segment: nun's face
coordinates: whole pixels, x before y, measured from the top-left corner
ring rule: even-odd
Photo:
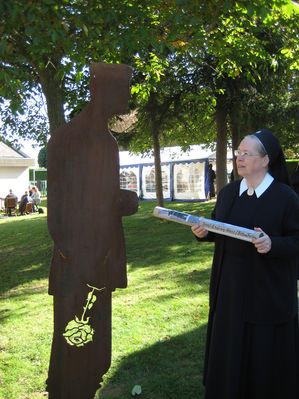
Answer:
[[[267,155],[265,156],[261,156],[258,151],[258,144],[255,139],[248,137],[241,141],[238,149],[241,154],[237,156],[237,165],[238,173],[241,177],[248,178],[254,178],[255,176],[259,176],[263,174],[266,174],[268,167],[269,160]]]

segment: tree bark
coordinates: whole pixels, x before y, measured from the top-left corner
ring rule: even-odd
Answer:
[[[239,113],[237,109],[233,109],[235,110],[230,112],[230,126],[232,142],[233,172],[234,180],[238,179],[239,177],[237,170],[236,162],[236,158],[234,156],[234,150],[238,148],[239,140]]]
[[[163,190],[162,179],[161,159],[160,154],[160,145],[159,141],[158,132],[156,125],[155,119],[152,116],[151,123],[151,131],[153,143],[154,153],[155,176],[155,185],[157,201],[157,205],[163,208],[164,204]]]
[[[157,106],[156,101],[156,97],[155,93],[151,93],[148,104],[148,108],[150,117],[151,131],[151,135],[153,143],[154,155],[155,177],[155,187],[157,202],[157,206],[163,207],[164,203],[163,193],[162,176],[160,150],[159,134],[157,121],[156,114],[156,110],[155,112]]]
[[[38,73],[43,92],[46,98],[48,119],[49,120],[50,134],[57,128],[65,123],[64,110],[64,88],[63,81],[59,81],[56,77],[57,71],[59,67],[59,62],[56,67],[53,63],[48,63],[48,66],[44,69],[38,69]]]
[[[216,153],[216,189],[217,195],[222,187],[227,184],[227,130],[226,119],[227,113],[224,106],[222,99],[217,100],[216,111],[216,126],[217,130]]]

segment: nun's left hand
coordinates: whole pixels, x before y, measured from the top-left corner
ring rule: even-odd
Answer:
[[[253,242],[256,248],[259,253],[264,254],[268,253],[271,249],[271,247],[272,243],[270,238],[262,229],[255,227],[254,229],[255,231],[263,233],[263,236],[257,239],[254,239]]]

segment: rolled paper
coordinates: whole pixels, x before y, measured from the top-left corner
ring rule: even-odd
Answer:
[[[263,233],[239,226],[229,224],[214,220],[192,215],[187,213],[180,212],[173,210],[160,207],[155,207],[153,212],[154,216],[171,221],[190,226],[196,225],[197,224],[204,227],[207,230],[216,233],[232,237],[238,239],[250,242],[254,239],[256,239],[263,236]]]

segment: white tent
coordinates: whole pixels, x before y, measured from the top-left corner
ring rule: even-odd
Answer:
[[[165,200],[202,201],[207,200],[209,193],[208,164],[210,156],[214,153],[210,150],[205,149],[204,146],[196,145],[192,145],[189,150],[185,152],[179,147],[168,147],[161,149],[161,161],[162,175],[163,195]],[[127,151],[122,151],[119,153],[120,161],[120,180],[121,188],[129,189],[135,191],[140,199],[149,200],[156,198],[155,187],[154,156],[152,155],[145,156],[132,154]]]

